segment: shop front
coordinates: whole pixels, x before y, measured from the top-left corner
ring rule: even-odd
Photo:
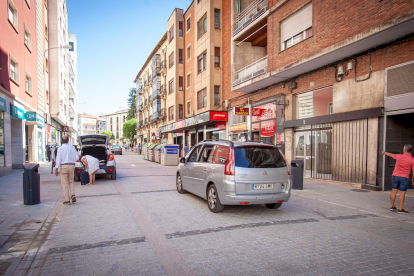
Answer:
[[[280,96],[271,100],[246,106],[234,107],[231,113],[230,118],[231,123],[229,129],[230,134],[229,136],[232,141],[259,141],[276,145],[280,150],[284,152],[284,130],[283,126],[284,118],[284,96]]]
[[[6,136],[5,127],[5,115],[7,112],[7,100],[0,97],[0,177],[6,174],[6,152],[5,141],[6,143],[5,134]]]
[[[168,133],[172,133],[174,139],[173,143],[180,145],[181,153],[184,145],[192,146],[206,139],[226,139],[226,130],[228,118],[228,113],[225,111],[207,111],[183,120],[166,125],[161,127],[161,132],[165,138]]]

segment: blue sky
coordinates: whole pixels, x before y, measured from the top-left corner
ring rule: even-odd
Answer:
[[[167,21],[175,7],[185,9],[192,2],[188,0],[127,0],[121,1],[105,0],[66,0],[69,14],[68,20],[69,32],[76,34],[78,45],[78,112],[85,112],[94,115],[98,115],[120,110],[122,108],[127,108],[127,99],[130,88],[135,87],[133,80],[151,51],[167,29]]]

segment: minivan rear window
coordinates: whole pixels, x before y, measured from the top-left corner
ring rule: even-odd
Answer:
[[[277,148],[265,147],[258,147],[253,146],[249,147],[238,147],[234,148],[235,156],[235,167],[252,168],[278,168],[287,167],[284,159]]]

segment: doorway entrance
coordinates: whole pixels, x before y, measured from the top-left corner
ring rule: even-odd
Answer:
[[[295,132],[295,149],[294,147],[295,155],[295,159],[304,161],[304,176],[313,178],[330,180],[332,177],[332,126],[327,126],[315,128],[313,125],[310,130],[299,131]]]

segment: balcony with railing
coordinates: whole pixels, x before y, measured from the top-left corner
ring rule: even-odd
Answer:
[[[267,56],[263,57],[235,72],[235,77],[233,82],[233,86],[236,86],[242,83],[258,76],[267,72]]]
[[[161,96],[162,95],[167,93],[166,85],[161,85],[160,92]]]
[[[160,72],[162,73],[166,73],[167,69],[167,63],[166,59],[162,60],[161,59],[160,68]]]
[[[235,23],[233,32],[233,36],[237,35],[239,33],[250,25],[262,16],[267,10],[267,0],[254,0],[245,8],[238,14],[236,14]]]
[[[144,102],[144,107],[147,106],[148,102],[148,99],[145,99]]]
[[[159,110],[158,113],[158,119],[163,120],[166,118],[166,113],[164,108],[163,108]]]
[[[144,125],[147,125],[148,123],[148,118],[145,118],[144,121]]]

